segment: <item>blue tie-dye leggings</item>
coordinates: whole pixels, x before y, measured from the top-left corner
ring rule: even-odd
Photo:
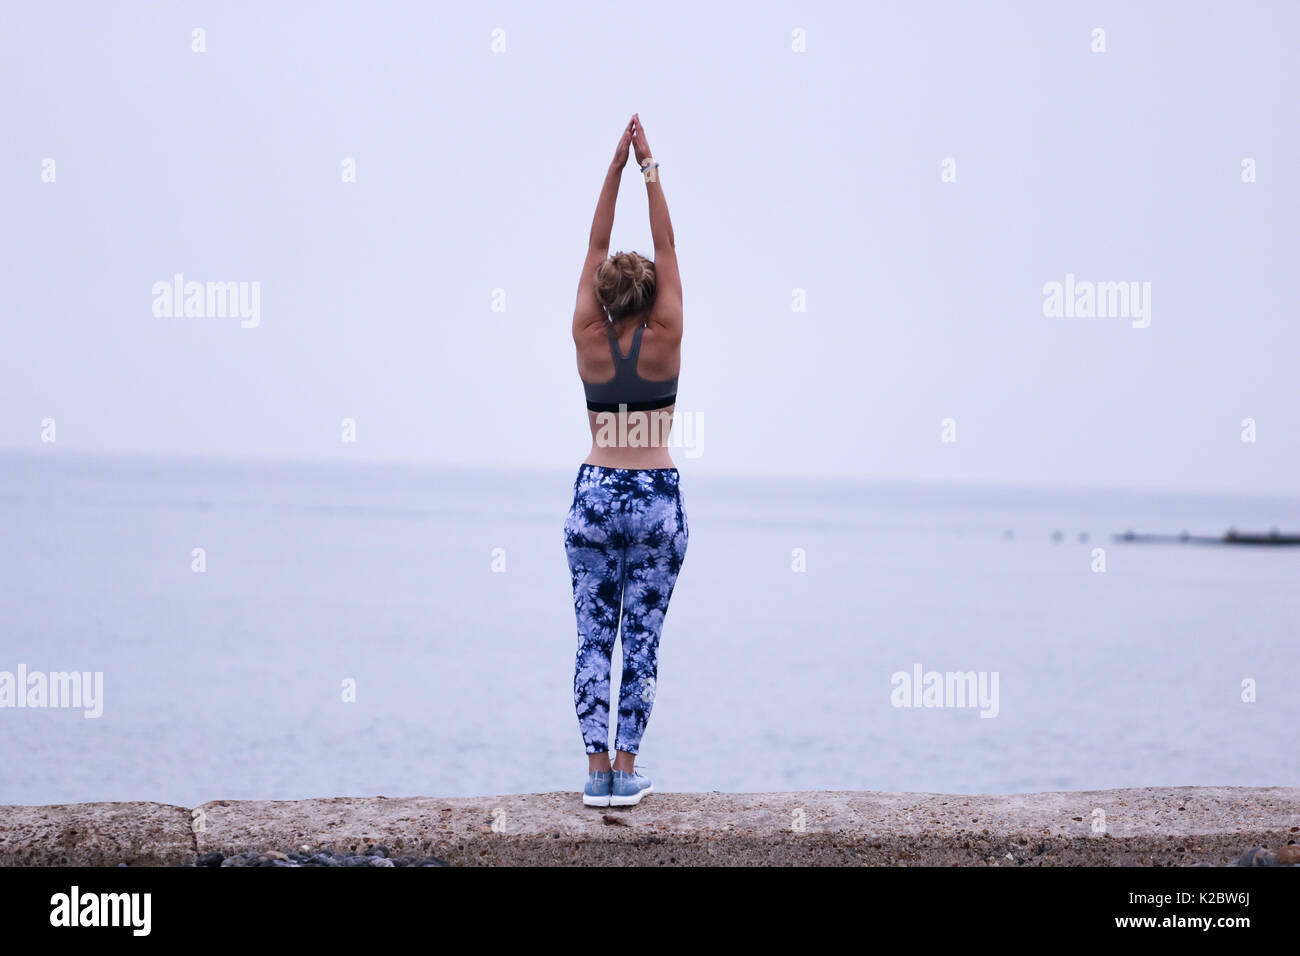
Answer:
[[[622,469],[583,464],[575,482],[574,500],[565,524],[565,543],[571,574],[579,639],[574,678],[575,706],[587,754],[608,751],[611,657],[621,617],[623,662],[615,749],[636,754],[655,699],[659,636],[687,545],[688,529],[676,469]]]

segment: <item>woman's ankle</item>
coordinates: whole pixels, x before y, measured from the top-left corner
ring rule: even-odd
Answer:
[[[613,769],[625,773],[633,773],[634,769],[636,754],[622,751],[617,751],[615,759],[613,763]]]

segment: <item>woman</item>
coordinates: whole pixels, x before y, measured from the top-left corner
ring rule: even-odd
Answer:
[[[578,291],[573,323],[579,374],[586,392],[593,447],[579,470],[565,532],[579,636],[574,682],[575,704],[589,765],[582,801],[589,806],[631,806],[652,790],[651,781],[635,769],[635,760],[655,696],[659,633],[686,549],[688,532],[676,469],[665,445],[675,403],[683,320],[682,296],[672,230],[658,171],[635,113],[623,132],[600,194]],[[630,144],[646,181],[655,261],[632,252],[608,256],[615,203]],[[621,626],[623,663],[618,709],[615,759],[611,768],[608,750],[611,656]]]

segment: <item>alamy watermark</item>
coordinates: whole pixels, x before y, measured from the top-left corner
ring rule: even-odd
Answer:
[[[148,892],[82,892],[79,886],[74,884],[67,893],[56,893],[50,897],[51,910],[48,923],[54,927],[118,927],[131,929],[133,936],[150,936],[152,895]]]
[[[643,411],[629,411],[627,404],[620,404],[618,412],[604,411],[596,413],[596,426],[595,445],[602,448],[625,448],[670,447],[683,449],[687,458],[699,458],[703,453],[703,414],[699,412],[670,412],[665,410]],[[675,421],[680,427],[674,428]]]
[[[0,708],[83,709],[85,719],[99,718],[103,712],[103,672],[54,672],[28,671],[25,664],[19,664],[16,672],[0,671]]]
[[[260,281],[239,281],[213,282],[185,281],[182,273],[176,273],[171,281],[161,280],[152,285],[152,314],[159,318],[216,318],[235,317],[241,319],[241,328],[257,328],[260,324]]]
[[[891,675],[891,706],[898,707],[950,708],[980,708],[980,718],[993,718],[999,714],[999,672],[953,672],[923,671],[921,663],[915,663],[911,673],[900,671]]]
[[[1106,281],[1076,280],[1074,273],[1066,273],[1065,282],[1049,281],[1042,286],[1044,316],[1051,318],[1129,318],[1133,328],[1147,328],[1151,322],[1151,281]]]

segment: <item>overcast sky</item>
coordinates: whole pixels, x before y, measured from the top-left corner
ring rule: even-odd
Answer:
[[[692,415],[699,457],[676,451],[678,465],[704,473],[848,474],[925,480],[1294,492],[1300,469],[1300,328],[1295,307],[1300,144],[1296,129],[1298,4],[1279,3],[646,4],[204,3],[9,5],[0,39],[0,204],[6,225],[0,279],[0,449],[435,462],[575,468],[590,443],[568,326],[595,200],[622,125],[638,110],[660,167],[677,239],[686,308],[679,413]],[[258,325],[245,329],[237,317],[156,317],[154,285],[180,273],[188,281],[259,283]],[[1147,318],[1045,316],[1045,283],[1075,281],[1149,283]],[[629,167],[621,191],[613,247],[651,252],[644,185]],[[55,420],[57,442],[42,444],[42,420]],[[342,419],[356,420],[356,443],[342,442]],[[941,442],[942,420],[953,419],[956,441]],[[1258,440],[1241,441],[1248,417]]]

